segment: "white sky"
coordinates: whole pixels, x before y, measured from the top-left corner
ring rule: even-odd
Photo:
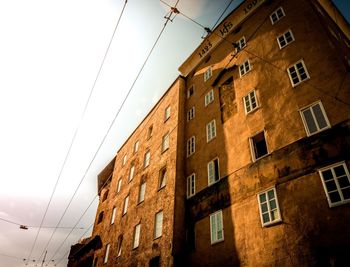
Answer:
[[[169,9],[157,0],[129,0],[84,118],[80,121],[83,110],[122,7],[125,0],[10,0],[0,0],[0,170],[0,218],[32,226],[39,226],[77,125],[81,126],[44,222],[44,226],[56,226],[58,221],[102,140],[126,93],[129,89],[165,21],[163,17]],[[60,226],[73,226],[97,193],[96,183],[97,175],[108,163],[125,140],[178,75],[177,69],[201,41],[204,30],[178,15],[173,22],[169,23],[162,37],[135,86],[131,95],[92,165]],[[0,220],[0,266],[12,267],[24,266],[23,258],[27,258],[34,241],[38,229],[20,230],[18,226]],[[178,9],[207,26],[211,27],[230,0],[180,0]],[[57,254],[53,255],[70,230],[59,228],[48,247],[47,259],[60,259],[86,230],[75,230]],[[54,229],[42,229],[32,255],[36,262],[30,262],[29,266],[41,266],[38,261]],[[78,226],[86,228],[94,221],[97,204],[96,201]],[[63,260],[58,266],[66,266],[67,261]],[[176,0],[166,0],[172,5]],[[240,2],[236,0],[231,9]]]

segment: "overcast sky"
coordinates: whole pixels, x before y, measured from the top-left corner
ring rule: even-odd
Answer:
[[[53,228],[57,224],[79,183],[83,181],[59,227],[73,227],[97,193],[96,180],[98,174],[114,156],[121,145],[179,74],[177,69],[202,40],[203,29],[180,16],[169,22],[166,29],[105,141],[93,161],[92,160],[121,104],[165,22],[164,16],[169,11],[168,7],[156,0],[141,1],[129,0],[85,114],[82,118],[84,108],[125,0],[0,0],[0,173],[0,266],[13,267],[24,266],[23,259],[28,257],[34,242],[40,224],[57,179],[60,178],[45,220],[33,250],[29,266],[40,266],[39,260],[48,244],[47,260],[56,260],[48,266],[58,262],[94,221],[97,201],[90,208],[78,227],[63,243],[71,229],[59,228],[48,245]],[[178,9],[208,27],[212,27],[230,0],[180,0]],[[77,128],[79,129],[62,174],[60,172],[74,134]],[[344,5],[342,9],[350,12],[349,1],[339,0]],[[29,230],[20,230],[19,226],[10,222],[29,226]],[[242,1],[234,0],[229,12]],[[66,266],[67,261],[63,260],[56,266]],[[175,0],[166,0],[169,4],[174,4]]]

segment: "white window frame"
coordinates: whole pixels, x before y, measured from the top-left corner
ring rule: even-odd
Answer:
[[[350,198],[348,199],[345,198],[343,193],[342,190],[345,189],[349,190],[350,186],[350,176],[349,171],[345,162],[346,161],[342,161],[323,168],[318,170],[323,186],[327,199],[330,208],[334,207],[348,203],[350,203]],[[345,173],[345,174],[340,177],[335,173],[335,168],[340,167],[338,166],[342,166]],[[330,197],[330,193],[336,193],[340,196],[340,201],[334,202],[333,203]],[[332,175],[332,179],[325,180],[324,173],[326,171],[331,171]],[[342,187],[342,186],[339,182],[339,178],[342,178],[344,181],[346,176],[348,185]],[[332,180],[334,184],[336,188],[336,189],[332,190],[328,190],[327,185],[328,182],[329,184]]]
[[[139,147],[139,140],[137,140],[134,144],[134,149],[133,150],[134,154],[138,151]]]
[[[162,143],[161,152],[164,152],[169,149],[170,137],[169,131],[168,133],[163,136],[162,139]]]
[[[115,221],[116,213],[116,207],[113,207],[112,211],[111,220],[110,224],[113,225]]]
[[[307,69],[305,64],[303,60],[302,59],[291,65],[287,68],[287,72],[291,82],[293,88],[304,82],[310,79],[310,76]],[[303,79],[302,78],[299,70],[297,67],[298,63],[299,65],[301,62],[304,71],[307,77]],[[291,68],[294,68],[296,74],[299,81],[295,83],[293,80],[291,72]]]
[[[195,153],[195,136],[193,136],[188,139],[186,145],[187,143],[187,157],[189,157]]]
[[[286,16],[286,15],[282,7],[280,5],[280,7],[276,9],[272,14],[271,12],[270,19],[273,26],[275,24],[284,17]],[[283,11],[282,12],[282,16],[279,16],[278,13],[279,10]],[[273,19],[274,14],[275,15],[277,19],[275,22]]]
[[[122,215],[125,215],[127,212],[129,199],[129,195],[127,195],[124,200],[123,211]]]
[[[193,85],[189,86],[189,87],[187,91],[187,98],[190,98],[194,93],[195,89],[194,85]],[[192,88],[192,92],[191,94],[191,90]]]
[[[210,186],[214,184],[219,181],[221,177],[220,176],[220,165],[219,158],[217,157],[208,162],[207,166],[208,182],[208,186]],[[217,165],[218,171],[217,169],[218,177],[215,177],[215,162],[217,159]]]
[[[131,165],[129,172],[128,181],[129,182],[131,182],[133,180],[135,172],[135,165]]]
[[[138,224],[134,227],[133,242],[133,249],[135,249],[139,247],[140,239],[141,224],[140,223]]]
[[[204,73],[204,82],[205,82],[211,78],[212,76],[212,67],[209,67]]]
[[[211,121],[206,125],[206,133],[207,139],[207,143],[214,139],[216,136],[216,123],[215,119]]]
[[[159,174],[158,189],[161,189],[165,187],[166,185],[166,184],[167,178],[166,180],[168,173],[167,174],[167,169],[168,168],[164,167],[160,170]]]
[[[251,60],[247,59],[240,65],[239,66],[239,71],[240,77],[242,77],[248,73],[252,70],[252,65],[251,67],[250,61]]]
[[[106,246],[106,249],[104,259],[104,263],[105,265],[108,261],[110,248],[110,244],[109,242]]]
[[[117,192],[118,194],[121,190],[122,182],[122,178],[119,178],[117,185]]]
[[[195,116],[195,107],[194,106],[190,109],[189,110],[187,114],[187,121],[188,121],[192,120]]]
[[[257,196],[258,200],[259,208],[261,223],[263,227],[278,223],[282,221],[279,205],[277,196],[276,189],[277,188],[273,187],[258,193]],[[263,214],[267,214],[268,216],[269,221],[265,222],[264,221]],[[274,194],[274,198],[269,198],[269,193],[271,190]],[[259,197],[263,195],[265,196],[265,201],[261,202],[261,197]],[[271,204],[272,201],[275,201],[276,207],[272,207]],[[266,203],[266,206],[267,210],[265,211],[262,210],[262,206],[265,205]],[[271,219],[272,214],[277,215],[278,215],[275,219]],[[275,213],[271,213],[275,211],[277,212]]]
[[[236,53],[237,53],[243,49],[246,45],[246,41],[244,36],[242,37],[236,42],[237,45],[236,49]]]
[[[249,138],[250,148],[253,162],[254,162],[268,155],[269,155],[269,150],[267,141],[266,137],[266,133],[265,130],[260,132],[259,132]],[[263,133],[266,146],[267,153],[259,157],[257,157],[255,147],[254,137],[262,133]]]
[[[151,155],[150,154],[150,150],[146,151],[146,152],[144,156],[144,168],[148,167],[150,163],[150,159]]]
[[[243,101],[246,115],[250,113],[259,108],[259,105],[257,95],[255,90],[253,90],[248,93],[248,94],[243,97]],[[255,104],[255,107],[252,106]],[[251,95],[252,93],[253,95],[253,96]]]
[[[193,173],[187,177],[187,198],[189,198],[195,195],[196,191],[195,178],[195,173]]]
[[[211,240],[211,244],[213,244],[224,241],[224,230],[223,219],[222,210],[219,210],[214,213],[210,214],[210,230]],[[221,234],[221,238],[219,235],[220,232],[222,232]]]
[[[138,199],[138,203],[142,203],[145,199],[146,187],[146,183],[145,181],[140,185]]]
[[[160,238],[162,235],[163,218],[163,211],[159,211],[159,212],[155,214],[154,232],[154,239]]]
[[[207,106],[214,101],[214,92],[212,88],[205,96],[205,106]]]
[[[122,165],[123,167],[126,163],[127,159],[127,154],[125,154],[123,158]]]
[[[118,245],[117,250],[117,257],[120,257],[121,255],[123,241],[123,237],[121,234],[118,238],[117,243],[117,247]]]
[[[304,123],[304,128],[307,134],[307,136],[309,136],[313,135],[330,128],[331,126],[324,108],[321,101],[317,101],[310,105],[299,110],[300,115],[302,119],[303,125]],[[309,127],[305,118],[304,112],[308,110],[310,110],[313,120],[314,123],[317,129],[317,131],[311,133]],[[320,126],[318,122],[313,108],[317,106],[318,105],[322,113],[324,119],[327,125],[326,127],[320,128]]]
[[[166,121],[170,118],[171,112],[171,106],[169,106],[165,109],[164,120],[165,121]]]
[[[295,41],[294,35],[293,34],[291,30],[292,29],[288,29],[288,30],[283,33],[284,34],[279,35],[276,39],[280,49],[283,49],[284,48],[294,41]],[[290,41],[287,40],[288,37],[286,36],[289,32],[290,35],[292,40]],[[283,38],[283,41],[285,42],[284,46],[281,42],[281,38]]]

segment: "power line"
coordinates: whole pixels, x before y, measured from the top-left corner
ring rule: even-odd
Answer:
[[[31,225],[23,224],[17,222],[2,218],[0,218],[0,220],[6,222],[10,224],[16,225],[21,227],[21,226],[29,228],[39,228],[40,226]],[[41,228],[49,229],[50,228],[54,228],[54,226],[41,226]],[[73,227],[60,227],[62,229],[72,229],[72,228]],[[75,228],[74,226],[73,228],[74,228],[77,229],[85,229],[81,227],[79,227]]]
[[[85,104],[84,109],[79,122],[73,136],[68,150],[65,157],[55,184],[48,203],[47,205],[43,216],[38,230],[36,235],[28,257],[28,261],[29,261],[34,249],[40,232],[47,214],[49,208],[51,204],[54,194],[55,193],[62,174],[74,143],[81,124],[84,117],[92,95],[98,79],[100,75],[102,69],[104,65],[105,60],[110,49],[111,44],[113,40],[117,29],[119,25],[120,21],[125,9],[126,3],[127,5],[127,0],[125,0],[125,2],[112,35],[101,63],[95,79],[90,91],[89,95]]]
[[[211,30],[213,30],[217,25],[220,21],[222,17],[225,13],[232,3],[232,2],[236,0],[231,0],[221,14],[217,20],[212,27]]]

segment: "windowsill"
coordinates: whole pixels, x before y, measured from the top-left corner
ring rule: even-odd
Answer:
[[[164,123],[166,123],[170,118],[170,116],[164,120]]]
[[[154,237],[153,241],[160,239],[162,236],[162,235],[158,237]]]
[[[240,73],[240,78],[244,77],[246,75],[250,72],[251,72],[252,69],[249,70],[243,74]]]
[[[254,157],[253,159],[253,163],[254,163],[270,155],[270,153],[268,153],[260,157],[255,159]]]
[[[169,150],[169,147],[164,150],[162,150],[161,154],[162,154]]]
[[[328,127],[324,128],[323,129],[318,131],[311,134],[310,135],[307,131],[306,134],[307,132],[307,137],[309,137],[317,134],[331,128],[331,126],[326,126]]]
[[[208,187],[212,186],[220,181],[220,178],[214,182],[210,184],[208,182]]]
[[[246,116],[247,116],[254,113],[261,108],[259,107],[261,106],[257,106],[256,108],[248,112],[246,112]]]
[[[310,77],[307,78],[301,81],[296,84],[293,84],[292,82],[292,87],[294,88],[303,83],[311,79],[310,78]]]
[[[215,245],[220,243],[225,241],[224,240],[224,239],[216,241],[212,243],[211,244],[211,245]]]
[[[189,158],[195,154],[193,153],[189,155],[187,155],[187,158]]]
[[[142,204],[143,202],[144,204],[144,200],[143,200],[139,202],[138,201],[137,206]]]
[[[350,199],[346,200],[340,202],[332,203],[328,202],[330,208],[332,208],[340,206],[347,204],[348,204],[350,203]]]
[[[132,248],[132,251],[134,251],[140,247],[138,246],[134,248]]]
[[[266,228],[279,224],[283,222],[282,219],[281,219],[271,222],[263,224],[262,227],[266,227]]]
[[[189,199],[195,196],[195,194],[194,194],[190,196],[186,196],[186,199]]]
[[[166,185],[163,186],[159,188],[158,188],[157,192],[161,191],[162,189],[166,187]]]
[[[282,47],[281,47],[279,43],[279,46],[280,50],[281,50],[288,46],[296,40],[294,40],[290,42],[289,43]]]
[[[207,140],[207,143],[209,143],[213,140],[216,139],[216,135],[209,140]]]
[[[205,105],[205,107],[209,106],[214,100],[210,102]]]

